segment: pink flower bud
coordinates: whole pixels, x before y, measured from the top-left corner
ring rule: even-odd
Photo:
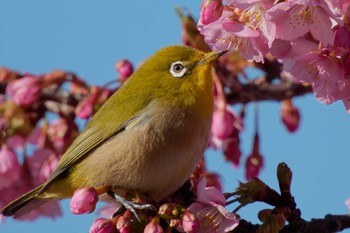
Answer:
[[[96,96],[93,94],[91,95],[85,99],[81,100],[78,104],[75,110],[76,115],[80,118],[83,119],[87,119],[91,117],[93,115],[94,111],[94,105],[96,100]]]
[[[116,232],[116,228],[114,224],[109,220],[103,218],[99,218],[95,220],[90,229],[89,233],[114,233]]]
[[[115,68],[119,73],[121,81],[124,81],[131,76],[134,70],[133,71],[133,66],[131,62],[127,60],[123,59],[122,59],[115,64]]]
[[[300,121],[300,117],[299,110],[295,107],[292,104],[291,100],[290,99],[282,101],[282,104],[280,112],[282,121],[289,132],[293,133],[294,132],[298,129]]]
[[[72,213],[77,214],[81,214],[90,213],[94,211],[98,200],[98,196],[96,190],[93,188],[80,188],[82,189],[78,189],[75,191],[70,203],[70,209]]]
[[[247,180],[249,180],[253,177],[255,177],[259,175],[260,171],[263,166],[263,158],[259,150],[259,136],[257,133],[254,138],[253,148],[252,152],[248,157],[246,161],[245,167],[246,169],[246,173],[245,175]]]
[[[154,223],[152,220],[149,224],[148,223],[144,229],[144,233],[164,233],[164,231],[161,226],[157,223]]]
[[[194,214],[187,212],[189,213],[185,213],[182,218],[182,222],[183,230],[187,233],[193,233],[198,232],[199,228],[200,228],[200,224],[198,220],[195,216]]]
[[[227,139],[225,142],[223,150],[224,150],[225,159],[228,161],[232,162],[234,167],[238,167],[240,163],[241,154],[242,154],[239,146],[240,146],[239,132],[237,131],[232,138]]]
[[[26,76],[22,78],[9,83],[6,88],[6,94],[10,96],[13,102],[21,106],[27,106],[34,103],[35,102],[39,99],[41,91],[41,79],[34,77],[30,76]]]
[[[200,20],[204,25],[209,24],[219,19],[222,14],[224,7],[222,3],[222,0],[204,0],[202,4],[202,7],[200,16]]]
[[[54,154],[53,154],[45,161],[44,161],[40,169],[39,175],[39,179],[41,182],[45,182],[49,177],[52,173],[56,167],[59,161],[58,157]]]
[[[124,216],[120,216],[116,225],[117,229],[118,229],[119,233],[130,233],[131,231],[131,224],[130,219]]]
[[[234,116],[231,112],[226,109],[220,110],[222,109],[216,109],[213,115],[213,121],[211,131],[213,136],[215,137],[223,140],[228,138],[232,133],[234,129]]]
[[[13,182],[19,178],[21,170],[21,166],[20,165],[17,157],[16,154],[5,145],[3,145],[0,150],[0,189],[3,188],[10,186]]]

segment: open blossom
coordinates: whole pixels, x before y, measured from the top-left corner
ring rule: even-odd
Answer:
[[[331,18],[335,20],[339,20],[339,16],[331,4],[328,4],[329,1],[302,0],[289,0],[289,1],[278,3],[267,11],[267,19],[271,24],[271,32],[276,39],[293,40],[303,36],[310,31],[314,38],[320,41],[325,45],[333,45],[333,39],[331,30],[332,24]]]
[[[12,101],[17,104],[21,106],[27,106],[37,101],[40,95],[41,91],[41,81],[39,78],[30,76],[26,76],[22,78],[11,82],[7,85],[6,90],[6,94],[10,96]]]
[[[183,230],[187,233],[194,233],[198,232],[200,225],[200,224],[196,217],[191,213],[185,213],[182,218],[182,224]]]
[[[334,102],[340,98],[341,91],[341,87],[345,84],[344,74],[344,70],[340,61],[336,58],[329,55],[326,50],[320,53],[318,52],[309,53],[304,55],[299,56],[296,60],[295,64],[291,68],[290,72],[298,81],[306,82],[312,84],[314,93],[316,98],[320,101],[326,104],[330,104]]]
[[[251,28],[246,24],[239,21],[235,15],[233,11],[228,8],[223,10],[221,17],[213,23],[205,25],[200,22],[198,24],[198,29],[203,36],[207,44],[214,50],[223,50],[232,49],[241,53],[243,57],[250,61],[254,60],[254,61],[258,62],[263,61],[263,57],[268,51],[267,41],[264,40],[260,35],[258,31]]]
[[[238,221],[234,213],[229,212],[225,209],[226,199],[220,191],[214,187],[206,187],[206,180],[202,179],[198,185],[197,189],[197,193],[198,197],[196,202],[192,204],[188,207],[189,212],[194,214],[200,223],[200,228],[198,232],[202,233],[207,232],[225,232],[232,231],[238,225]]]
[[[240,11],[239,12],[239,21],[245,24],[252,29],[258,32],[260,36],[265,37],[265,40],[268,41],[269,47],[274,39],[273,35],[269,32],[270,30],[270,22],[266,20],[266,14],[267,10],[273,6],[270,0],[227,0],[228,4],[231,6],[237,7]]]

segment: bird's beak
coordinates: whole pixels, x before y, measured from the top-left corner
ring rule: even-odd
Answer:
[[[215,51],[208,53],[200,60],[195,64],[198,66],[199,66],[207,64],[215,60],[230,50],[225,50],[223,51]]]

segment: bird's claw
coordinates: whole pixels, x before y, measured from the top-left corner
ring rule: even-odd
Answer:
[[[148,209],[152,210],[157,211],[155,207],[151,204],[140,204],[133,201],[128,200],[114,193],[113,192],[113,197],[116,201],[122,205],[122,207],[120,208],[112,215],[113,217],[117,215],[122,213],[124,210],[128,210],[132,212],[136,219],[140,222],[142,222],[141,221],[136,211],[137,210],[141,210]]]

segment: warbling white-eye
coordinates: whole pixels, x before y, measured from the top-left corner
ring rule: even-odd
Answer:
[[[124,192],[139,193],[150,196],[154,201],[158,201],[175,191],[188,179],[199,161],[207,145],[210,128],[212,120],[213,106],[212,62],[227,51],[205,53],[188,47],[180,46],[171,46],[161,49],[148,59],[144,63],[124,84],[120,89],[111,96],[93,117],[85,128],[63,155],[57,167],[46,182],[7,205],[2,211],[2,215],[18,217],[52,199],[61,199],[71,197],[77,188],[90,187],[116,193]]]

